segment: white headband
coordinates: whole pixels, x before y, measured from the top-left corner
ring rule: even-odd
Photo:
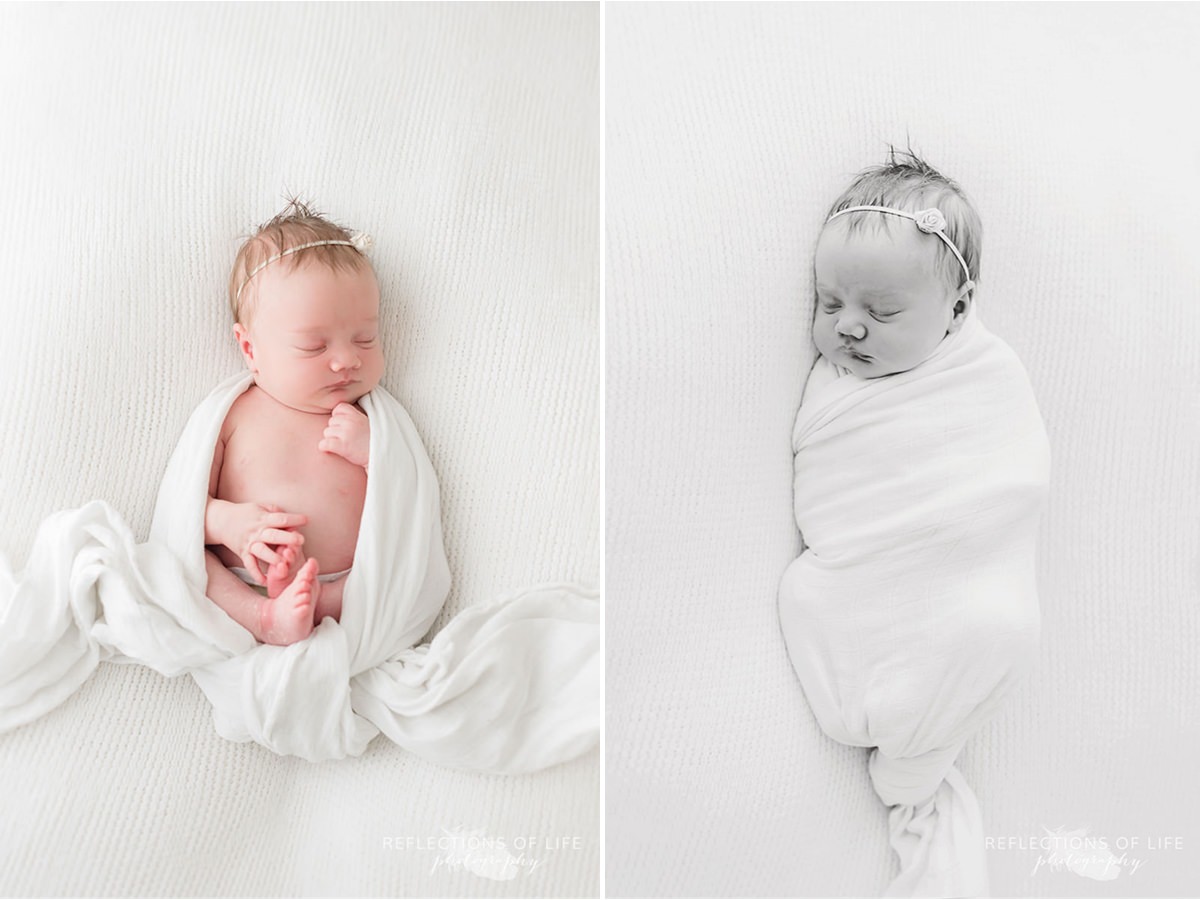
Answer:
[[[235,295],[235,300],[240,299],[240,295],[245,287],[259,272],[272,263],[286,256],[312,247],[328,245],[342,245],[352,247],[364,254],[373,246],[373,238],[365,232],[355,232],[349,240],[322,240],[307,243],[290,248],[272,256],[265,260],[250,272],[239,287]]]
[[[971,274],[964,257],[944,231],[947,222],[940,210],[933,208],[918,211],[913,213],[893,208],[878,206],[853,206],[838,211],[827,219],[827,223],[844,214],[857,211],[873,211],[912,219],[923,233],[935,234],[947,245],[959,262],[966,276],[967,281],[971,281]]]

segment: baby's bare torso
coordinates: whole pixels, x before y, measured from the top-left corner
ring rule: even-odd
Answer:
[[[282,511],[306,515],[309,523],[299,530],[305,538],[303,555],[317,559],[321,573],[339,572],[352,566],[365,496],[367,480],[365,469],[335,454],[317,449],[330,415],[299,412],[278,402],[254,385],[235,401],[221,429],[225,447],[216,493],[218,499],[278,506]],[[241,566],[242,562],[230,549],[221,546],[216,552],[226,566]]]

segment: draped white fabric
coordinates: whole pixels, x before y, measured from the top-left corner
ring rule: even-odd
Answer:
[[[876,748],[869,757],[870,781],[889,810],[891,842],[902,868],[887,896],[977,897],[987,891],[983,823],[975,797],[953,763],[963,745],[995,712],[1036,656],[1040,622],[1034,564],[1037,527],[1049,479],[1049,446],[1025,370],[1012,351],[973,315],[924,362],[906,373],[866,381],[849,374],[833,380],[813,379],[795,425],[795,514],[807,549],[787,569],[779,590],[780,617],[789,655],[821,729],[840,743]]]
[[[101,659],[142,663],[167,676],[190,672],[213,705],[216,730],[231,741],[253,740],[274,751],[314,761],[359,755],[380,731],[414,754],[454,767],[499,772],[532,772],[576,757],[598,743],[601,688],[599,604],[596,592],[570,584],[541,585],[466,610],[447,624],[428,645],[415,646],[430,628],[446,600],[450,579],[443,543],[437,479],[417,431],[404,409],[384,388],[376,388],[360,402],[372,425],[366,503],[340,622],[325,618],[309,639],[284,647],[262,645],[205,597],[204,517],[212,455],[221,425],[234,400],[252,384],[245,372],[223,381],[191,416],[163,477],[148,543],[138,544],[117,512],[101,501],[51,516],[40,528],[28,564],[19,577],[6,570],[0,583],[0,730],[31,721],[61,702],[86,680]]]

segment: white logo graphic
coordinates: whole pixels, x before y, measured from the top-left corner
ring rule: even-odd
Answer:
[[[451,870],[462,867],[481,877],[498,881],[509,881],[521,874],[530,874],[540,865],[542,861],[529,858],[523,853],[515,856],[509,851],[503,839],[488,836],[482,828],[467,829],[462,824],[450,829],[442,829],[444,837],[438,840],[438,848],[443,851],[434,861],[431,872],[444,868]]]
[[[1130,865],[1130,873],[1135,872],[1145,861],[1138,859],[1128,859],[1125,854],[1117,857],[1109,849],[1104,837],[1088,837],[1088,826],[1068,831],[1062,826],[1052,830],[1043,825],[1046,836],[1038,844],[1047,851],[1040,854],[1032,870],[1035,874],[1044,866],[1053,871],[1065,868],[1079,876],[1101,881],[1113,880],[1121,874],[1123,866]]]

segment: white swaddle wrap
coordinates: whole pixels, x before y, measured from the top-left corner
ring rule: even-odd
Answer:
[[[791,660],[820,726],[833,740],[870,748],[869,771],[874,788],[890,809],[890,834],[902,869],[884,896],[979,897],[987,888],[983,825],[978,803],[953,763],[965,741],[986,722],[1034,659],[1040,627],[1034,560],[1037,525],[1049,478],[1049,445],[1028,378],[1015,354],[971,313],[958,331],[944,339],[929,358],[911,371],[870,380],[852,376],[811,380],[794,429],[796,517],[806,548],[784,573],[779,592],[780,621]]]
[[[0,732],[33,720],[63,701],[87,679],[100,660],[142,663],[168,676],[190,673],[212,703],[217,731],[232,741],[254,740],[276,752],[317,760],[359,755],[379,732],[415,754],[445,765],[496,772],[530,772],[573,758],[598,744],[601,689],[599,598],[595,592],[568,584],[542,585],[459,613],[426,645],[414,646],[429,629],[445,602],[451,580],[443,547],[437,478],[416,429],[403,407],[381,387],[359,401],[371,424],[367,491],[352,570],[346,577],[340,622],[326,617],[307,640],[283,647],[260,644],[205,596],[204,517],[213,453],[222,423],[234,401],[253,381],[247,372],[221,383],[191,415],[163,477],[148,543],[138,544],[118,514],[102,501],[50,516],[41,524],[24,571],[15,577],[0,556]]]

